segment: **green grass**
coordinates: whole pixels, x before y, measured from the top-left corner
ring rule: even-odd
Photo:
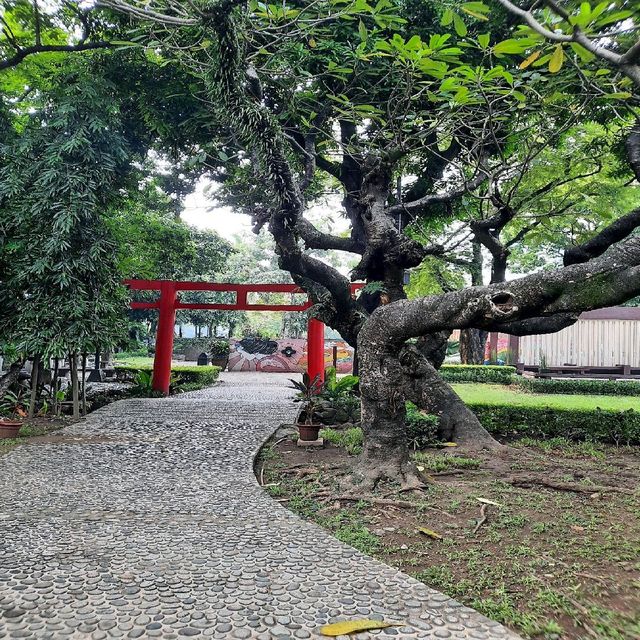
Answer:
[[[548,407],[552,408],[594,410],[598,409],[619,411],[632,409],[640,412],[640,397],[626,396],[598,396],[578,395],[538,394],[524,393],[518,390],[502,385],[474,384],[452,384],[453,388],[464,402],[488,404],[495,403],[526,407]]]
[[[119,365],[133,367],[153,367],[154,357],[148,357],[130,356],[120,357],[116,354],[114,357],[114,364]]]
[[[326,441],[346,449],[349,454],[353,455],[357,455],[362,452],[363,436],[362,428],[355,427],[344,430],[338,430],[330,428],[322,429],[318,435]]]

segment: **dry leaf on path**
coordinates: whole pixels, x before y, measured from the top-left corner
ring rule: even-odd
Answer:
[[[393,626],[397,626],[400,624],[369,619],[354,620],[339,622],[323,626],[320,630],[320,634],[327,636],[334,637],[362,631],[387,628]]]

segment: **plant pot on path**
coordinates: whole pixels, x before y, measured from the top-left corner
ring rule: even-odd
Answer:
[[[228,365],[229,355],[223,356],[211,355],[211,365],[218,366],[224,371]]]
[[[0,439],[5,439],[18,437],[17,436],[22,426],[22,422],[14,420],[0,420]]]

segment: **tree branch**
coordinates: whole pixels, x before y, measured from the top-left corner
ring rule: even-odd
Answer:
[[[640,226],[640,208],[635,210],[621,217],[605,228],[592,238],[586,242],[580,245],[567,248],[564,253],[564,263],[566,266],[586,262],[595,257],[602,255],[608,248],[627,237]]]

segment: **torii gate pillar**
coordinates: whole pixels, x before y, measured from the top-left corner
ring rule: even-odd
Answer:
[[[325,325],[320,321],[314,318],[309,318],[308,322],[307,337],[307,357],[308,363],[307,368],[310,381],[316,380],[316,376],[320,382],[324,382],[324,349],[325,345],[324,334]]]

